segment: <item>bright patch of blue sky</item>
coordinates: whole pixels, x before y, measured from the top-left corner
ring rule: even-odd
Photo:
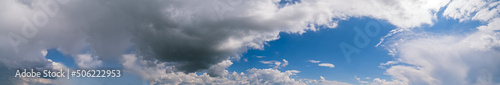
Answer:
[[[302,72],[296,76],[300,78],[319,79],[319,75],[328,79],[349,82],[354,82],[357,80],[353,80],[354,75],[365,76],[371,76],[384,77],[383,73],[385,70],[378,68],[379,64],[380,63],[388,61],[392,59],[392,57],[388,55],[385,49],[374,47],[379,41],[381,37],[385,36],[390,30],[396,28],[393,26],[389,26],[381,29],[381,32],[376,37],[370,38],[371,41],[367,47],[360,49],[362,50],[360,54],[355,54],[351,56],[353,62],[348,63],[339,46],[340,42],[345,42],[354,45],[353,37],[357,33],[352,29],[355,27],[364,27],[370,21],[377,21],[369,18],[354,18],[340,22],[338,27],[333,29],[323,28],[318,31],[309,31],[301,35],[297,34],[280,33],[280,39],[269,42],[264,50],[251,50],[244,54],[244,58],[248,58],[248,62],[239,62],[230,67],[229,70],[244,71],[249,68],[255,67],[258,68],[269,68],[269,66],[261,63],[258,61],[269,60],[274,60],[279,61],[283,59],[289,60],[290,65],[280,70],[298,70]],[[318,66],[319,63],[312,63],[307,61],[310,60],[316,60],[321,61],[320,63],[330,63],[336,66],[333,68],[322,67]],[[267,56],[263,58],[258,58],[253,56]]]
[[[59,62],[65,65],[66,67],[74,69],[78,68],[74,59],[71,55],[67,55],[63,54],[59,51],[56,49],[48,49],[47,52],[46,58],[49,59],[50,59],[55,62]]]

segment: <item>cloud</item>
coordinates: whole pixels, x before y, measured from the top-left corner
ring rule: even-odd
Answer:
[[[277,61],[258,61],[264,64],[269,64],[271,66],[275,66],[272,68],[276,69],[283,68],[281,67],[286,67],[288,65],[288,61],[285,59],[283,59],[283,62]]]
[[[403,82],[409,84],[453,84],[457,85],[478,84],[498,84],[499,70],[500,63],[495,63],[499,58],[500,53],[498,49],[500,45],[498,33],[492,32],[486,32],[483,30],[478,30],[476,33],[469,34],[464,37],[454,36],[438,36],[419,38],[416,40],[405,41],[404,43],[399,43],[397,50],[397,58],[404,60],[401,63],[412,65],[411,66],[403,65],[398,65],[392,66],[385,72],[398,82]],[[492,22],[488,25],[492,25]],[[495,24],[500,24],[500,23],[493,23]]]
[[[210,74],[210,76],[224,76],[228,75],[229,72],[226,70],[224,70],[233,64],[230,60],[226,60],[222,62],[217,64],[218,65],[214,65],[210,67],[207,71],[208,74]]]
[[[315,31],[319,30],[318,26],[333,28],[337,26],[337,22],[353,17],[368,17],[385,20],[401,28],[407,28],[418,27],[423,24],[432,24],[438,10],[447,4],[448,0],[437,1],[433,0],[366,0],[358,1],[344,0],[340,1],[322,0],[307,0],[281,7],[276,6],[277,0],[255,0],[239,2],[227,2],[219,0],[212,1],[202,0],[190,1],[186,0],[178,1],[170,1],[154,0],[148,1],[122,0],[115,2],[96,0],[71,0],[67,2],[63,0],[34,1],[28,0],[19,1],[5,0],[0,2],[0,49],[1,63],[8,68],[30,68],[50,64],[44,57],[40,57],[40,51],[45,49],[56,48],[64,54],[77,55],[84,50],[92,49],[99,58],[91,61],[117,61],[129,49],[135,49],[135,53],[147,60],[158,61],[148,63],[168,63],[172,71],[192,73],[209,69],[228,59],[240,59],[241,54],[250,49],[263,49],[266,42],[279,39],[279,33],[293,33],[300,34],[309,31]],[[47,3],[56,8],[47,7]]]
[[[317,65],[319,66],[332,68],[336,67],[332,64],[328,63],[322,63],[320,64]]]
[[[369,84],[372,85],[410,85],[406,82],[405,82],[398,80],[394,80],[388,81],[384,79],[376,78],[375,78],[372,83]]]
[[[500,12],[499,8],[500,8],[499,2],[498,1],[486,0],[453,0],[453,1],[449,3],[448,7],[444,10],[443,15],[444,15],[451,18],[458,19],[462,22],[463,21],[472,20],[489,21],[495,17],[498,17],[498,12]]]
[[[380,63],[381,66],[390,65],[397,64],[399,62],[395,61],[389,61],[385,63]]]
[[[147,60],[143,60],[139,58],[134,54],[127,55],[123,55],[123,65],[125,68],[125,70],[135,73],[148,81],[152,84],[215,84],[222,85],[247,84],[256,85],[254,84],[263,85],[273,85],[277,84],[281,85],[285,84],[302,85],[312,84],[327,85],[351,85],[351,84],[343,82],[325,80],[322,76],[321,80],[301,79],[295,79],[292,77],[301,71],[296,70],[278,71],[280,70],[270,68],[268,69],[255,69],[257,68],[248,69],[246,73],[242,72],[241,73],[233,72],[229,72],[224,68],[228,65],[232,64],[231,60],[226,60],[218,64],[223,71],[225,75],[216,77],[212,77],[206,73],[200,75],[193,73],[174,72],[172,68],[166,63],[157,63]]]
[[[264,58],[266,56],[256,56],[254,57],[260,58]]]
[[[320,62],[322,61],[311,60],[308,60],[308,62],[315,63],[319,63],[321,64],[318,64],[318,66],[327,67],[332,68],[336,67],[332,64],[330,63],[321,63]]]
[[[10,83],[14,85],[26,85],[43,84],[51,84],[60,83],[56,80],[58,80],[58,78],[39,78],[21,77],[8,77],[0,75],[0,77],[4,78],[8,78],[9,81],[7,82],[1,82],[7,84],[9,84]],[[56,62],[51,61],[53,60],[48,59],[47,61],[51,63],[47,64],[43,64],[45,65],[43,67],[31,68],[24,68],[27,69],[33,69],[36,71],[40,71],[47,70],[56,71],[68,69],[64,64]],[[45,56],[47,52],[48,51],[44,50],[41,53]],[[12,72],[8,72],[6,71],[11,71],[13,70],[8,70],[3,72],[7,73],[11,73]],[[13,74],[15,74],[16,73],[12,73]],[[18,70],[20,69],[15,69]],[[15,72],[14,70],[13,72]],[[9,76],[11,76],[10,74]]]
[[[244,60],[243,58],[244,62],[248,62],[248,58],[244,58]]]
[[[315,63],[320,63],[320,61],[312,60],[308,60],[308,62]]]
[[[100,59],[99,61],[97,56],[93,56],[90,54],[80,54],[81,55],[77,55],[75,58],[75,63],[77,64],[79,68],[86,69],[91,69],[96,68],[102,65],[102,61]]]
[[[436,35],[424,32],[416,32],[411,30],[402,32],[395,35],[394,42],[390,43],[387,49],[394,54],[399,63],[404,65],[390,65],[385,74],[390,75],[392,80],[388,81],[376,78],[373,82],[375,84],[387,84],[391,83],[408,84],[426,84],[449,85],[494,85],[499,84],[500,73],[500,63],[496,62],[500,59],[500,33],[498,32],[500,24],[500,19],[496,16],[485,16],[479,20],[472,17],[481,16],[481,14],[477,14],[479,10],[498,10],[498,1],[494,2],[476,1],[457,0],[450,3],[450,6],[445,11],[444,15],[464,21],[473,20],[487,21],[488,25],[479,26],[473,31],[469,33],[456,34]],[[400,36],[406,37],[401,40]],[[496,11],[496,15],[500,12]]]
[[[377,67],[384,69],[386,69],[385,65],[386,66],[390,66],[396,64],[397,64],[401,61],[388,61],[385,63],[379,63],[381,64]]]
[[[36,84],[51,84],[54,82],[50,79],[40,78],[21,78],[19,79],[23,82],[19,85],[23,85]]]
[[[44,49],[39,49],[41,50],[37,52],[33,50],[27,51],[26,54],[14,54],[14,52],[5,50],[0,51],[0,63],[0,82],[2,82],[2,84],[9,84],[14,85],[26,83],[29,84],[37,84],[50,83],[50,79],[36,78],[23,78],[13,77],[13,74],[15,74],[16,70],[23,69],[33,69],[36,71],[48,70],[52,70],[67,69],[65,68],[67,67],[62,64],[57,62],[53,62],[52,60],[44,58],[46,57],[46,50]],[[13,57],[17,55],[18,56],[27,56],[25,57]],[[3,49],[5,48],[0,48],[0,50]],[[1,43],[0,46],[2,46]]]
[[[342,82],[336,81],[332,81],[324,80],[326,79],[322,76],[320,76],[320,80],[306,80],[306,84],[317,85],[351,85],[353,84]]]
[[[360,83],[370,83],[367,81],[363,81],[355,75],[354,78]],[[365,79],[370,79],[368,77]]]
[[[284,67],[288,65],[289,64],[287,60],[285,59],[283,59],[283,64],[280,66]]]
[[[215,1],[143,1],[125,0],[113,3],[102,1],[72,0],[66,3],[51,1],[26,1],[10,3],[2,3],[1,22],[0,36],[2,34],[6,50],[11,51],[13,47],[24,53],[28,50],[34,48],[46,49],[56,47],[66,54],[77,54],[85,47],[89,45],[96,55],[104,61],[115,59],[122,55],[127,48],[135,48],[138,54],[152,60],[156,59],[165,62],[175,63],[177,71],[190,72],[205,70],[228,58],[239,59],[241,54],[249,49],[262,49],[267,42],[278,39],[280,33],[303,33],[309,30],[319,30],[318,26],[336,27],[339,20],[344,20],[349,18],[366,16],[378,19],[386,20],[395,25],[404,28],[418,27],[422,24],[431,24],[437,10],[445,5],[448,1],[429,1],[421,0],[415,1],[385,0],[369,1],[352,1],[308,0],[280,7],[275,4],[279,1],[259,0],[245,1],[241,2],[219,1],[222,3],[212,3]],[[27,38],[19,28],[25,24],[20,18],[26,17],[32,22],[32,16],[41,16],[47,14],[47,22],[41,21],[44,26],[37,26],[36,29],[44,29],[33,32],[34,37]],[[15,46],[11,46],[8,38],[13,38],[8,34],[19,35],[27,40]],[[43,3],[49,3],[60,8],[55,12],[42,8],[46,5],[38,6]]]

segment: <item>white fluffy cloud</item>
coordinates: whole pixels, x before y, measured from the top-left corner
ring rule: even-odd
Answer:
[[[498,30],[496,26],[500,25],[500,19],[494,19],[494,21],[486,26],[478,27],[478,31],[474,32],[475,33],[465,35],[465,37],[459,36],[440,36],[430,35],[412,40],[405,41],[398,44],[397,48],[398,56],[402,62],[414,66],[398,65],[393,66],[387,69],[387,74],[392,76],[394,78],[410,84],[452,84],[457,85],[480,84],[480,85],[485,84],[489,85],[492,84],[500,84],[498,80],[500,73],[498,73],[500,68],[499,69],[500,63],[496,62],[500,59],[500,50],[497,49],[500,47],[500,37],[499,33],[492,30]]]
[[[257,68],[248,69],[246,74],[243,72],[239,73],[235,72],[229,73],[225,68],[233,63],[227,60],[216,65],[221,67],[214,67],[214,69],[222,70],[223,76],[216,77],[212,77],[206,73],[200,75],[193,73],[174,72],[172,68],[166,63],[160,63],[143,60],[137,57],[134,54],[124,55],[123,65],[128,72],[135,73],[148,81],[152,84],[215,84],[222,85],[247,84],[256,85],[254,84],[263,85],[277,85],[275,84],[284,85],[291,85],[289,84],[298,85],[314,84],[329,85],[350,85],[352,84],[342,82],[325,80],[322,76],[321,80],[299,79],[294,79],[292,76],[300,72],[296,70],[288,70],[283,72],[276,69],[255,69]]]
[[[230,73],[226,70],[224,70],[233,64],[230,60],[226,60],[222,62],[217,64],[218,65],[214,65],[210,67],[207,71],[208,74],[211,74],[211,76],[225,76],[229,74]]]
[[[473,20],[488,21],[487,25],[477,27],[476,30],[470,33],[456,34],[438,35],[422,32],[404,31],[395,35],[393,41],[388,48],[394,54],[397,61],[390,61],[380,65],[393,65],[387,69],[386,74],[391,76],[392,80],[388,81],[384,79],[374,79],[372,84],[378,85],[381,84],[393,84],[428,85],[426,84],[435,85],[498,85],[500,81],[500,63],[497,61],[500,60],[500,35],[499,30],[500,22],[500,18],[497,18],[498,10],[498,1],[494,2],[490,1],[474,0],[454,0],[442,15],[444,15],[464,21]],[[484,16],[477,11],[487,10],[495,12],[493,16]],[[403,63],[403,65],[395,65],[395,63]],[[398,37],[400,36],[407,36],[404,38]]]
[[[77,55],[75,58],[75,63],[77,64],[79,68],[86,69],[91,69],[96,68],[102,65],[102,61],[100,59],[99,61],[97,56],[93,56],[90,54],[80,54],[81,55]]]

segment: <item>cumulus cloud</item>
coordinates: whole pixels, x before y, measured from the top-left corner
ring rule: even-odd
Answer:
[[[500,64],[496,62],[499,58],[500,53],[498,49],[500,45],[498,33],[491,31],[479,30],[473,34],[469,34],[464,37],[456,36],[441,36],[425,37],[407,41],[400,43],[397,47],[397,58],[402,59],[404,64],[405,63],[413,66],[399,65],[391,66],[385,73],[393,77],[391,78],[398,80],[393,82],[403,82],[407,84],[450,84],[461,85],[478,84],[482,85],[485,84],[489,85],[494,84],[498,84],[499,71],[498,67]],[[488,26],[495,24],[500,24],[496,20],[494,23],[490,23]],[[484,28],[483,26],[478,28]]]
[[[211,66],[207,71],[207,73],[211,76],[225,76],[229,74],[230,73],[226,70],[224,70],[233,64],[230,60],[226,60],[224,61],[220,63],[219,63],[216,65]]]
[[[332,68],[336,67],[332,64],[330,63],[322,63],[320,64],[317,65],[319,66]]]
[[[382,84],[398,84],[411,85],[415,84],[448,85],[495,85],[500,84],[500,70],[498,60],[500,60],[500,32],[499,34],[500,18],[497,17],[498,12],[498,1],[468,0],[454,0],[445,11],[443,15],[461,20],[462,21],[476,20],[489,22],[487,25],[480,26],[470,33],[439,35],[435,35],[423,32],[405,31],[395,35],[394,42],[389,43],[388,50],[394,54],[397,60],[397,63],[403,63],[403,65],[397,65],[391,64],[396,62],[388,62],[380,65],[388,65],[391,67],[387,69],[386,74],[391,76],[392,80],[388,80],[375,78],[372,83],[377,85]],[[484,16],[477,11],[486,10],[495,12],[493,16]],[[404,36],[407,38],[402,38],[397,36]]]
[[[372,85],[409,85],[407,84],[409,83],[405,82],[398,80],[392,80],[388,81],[384,79],[376,78],[375,78],[372,83],[369,84]]]
[[[143,78],[147,80],[152,84],[203,84],[232,85],[236,84],[267,85],[284,85],[288,84],[297,85],[316,84],[327,85],[350,85],[352,84],[342,82],[325,80],[322,76],[321,80],[301,79],[295,79],[292,77],[301,71],[296,70],[278,71],[280,70],[270,68],[268,69],[255,69],[257,68],[248,69],[246,73],[242,72],[241,73],[233,72],[229,73],[225,68],[227,65],[231,65],[233,63],[229,60],[225,60],[224,62],[218,63],[219,67],[213,67],[216,68],[222,68],[223,71],[225,75],[217,77],[212,77],[208,74],[204,73],[200,75],[193,73],[174,72],[172,68],[166,63],[154,63],[153,61],[143,60],[139,57],[139,58],[134,54],[127,55],[123,55],[123,65],[127,71],[131,71],[131,73],[137,73]]]
[[[317,85],[351,85],[353,84],[343,82],[335,81],[330,81],[326,80],[323,76],[320,76],[320,80],[306,80],[306,84]]]
[[[281,67],[286,67],[288,65],[288,61],[285,59],[283,59],[283,62],[277,61],[258,61],[264,64],[269,64],[271,66],[275,66],[272,68],[276,69],[283,68]]]
[[[93,56],[90,54],[79,54],[81,55],[77,55],[75,58],[75,62],[78,66],[80,68],[85,69],[89,69],[96,68],[102,65],[102,61],[100,59],[99,61],[97,56]]]
[[[478,27],[478,31],[474,33],[466,35],[465,37],[453,36],[434,36],[435,38],[430,37],[420,38],[417,40],[410,40],[403,43],[397,48],[399,53],[398,57],[404,60],[404,63],[417,66],[419,67],[409,66],[397,65],[387,69],[387,73],[395,78],[409,83],[410,84],[453,84],[457,85],[476,84],[496,84],[499,73],[498,74],[500,68],[497,68],[500,64],[495,62],[499,59],[500,53],[498,49],[500,45],[499,39],[500,39],[499,33],[491,30],[481,30],[484,29],[493,28],[497,29],[498,28],[488,26],[494,26],[500,24],[498,20],[500,19],[497,19],[486,26]],[[492,76],[494,77],[487,77]]]

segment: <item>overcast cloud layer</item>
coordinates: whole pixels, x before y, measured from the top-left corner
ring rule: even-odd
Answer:
[[[414,40],[408,40],[396,46],[387,45],[391,51],[395,51],[401,63],[419,66],[419,68],[410,66],[391,66],[386,72],[396,80],[389,81],[378,79],[373,80],[374,83],[434,84],[466,84],[487,83],[498,84],[499,64],[494,62],[498,60],[498,51],[499,41],[497,30],[500,21],[496,18],[498,14],[498,2],[458,0],[449,3],[450,0],[303,0],[298,3],[278,7],[279,0],[152,0],[145,1],[131,0],[116,0],[112,1],[98,0],[34,0],[1,0],[0,5],[0,58],[1,63],[0,67],[6,66],[1,70],[37,67],[50,67],[55,65],[44,57],[43,50],[56,48],[65,54],[74,56],[80,68],[93,68],[98,67],[108,61],[117,61],[126,69],[154,83],[191,84],[202,84],[206,83],[221,84],[306,84],[331,82],[325,84],[347,84],[347,83],[325,80],[322,76],[320,80],[296,79],[288,77],[300,72],[296,70],[281,72],[277,68],[287,66],[282,64],[272,69],[249,69],[247,73],[241,73],[229,72],[225,69],[231,65],[232,61],[239,60],[241,55],[249,49],[263,49],[266,42],[279,39],[279,33],[303,33],[309,30],[315,31],[319,30],[318,26],[324,26],[335,29],[338,21],[351,18],[368,17],[387,21],[401,29],[409,29],[423,25],[431,25],[435,22],[439,9],[444,9],[444,16],[464,21],[471,20],[479,20],[490,23],[486,26],[478,27],[478,31],[466,36],[466,38],[450,36],[437,36],[437,38],[426,38],[433,35],[416,36]],[[458,69],[467,75],[441,74],[445,72]],[[486,69],[469,70],[477,66],[493,66]],[[125,52],[130,49],[135,49],[134,55],[129,55]],[[197,75],[192,73],[205,71],[209,74]],[[462,60],[467,60],[462,62],[453,62],[448,58]],[[334,64],[324,63],[323,66],[333,68]],[[445,83],[456,79],[464,82],[450,83]],[[450,62],[427,61],[443,59]],[[479,52],[485,58],[475,58]],[[136,69],[151,69],[146,73]],[[442,52],[431,51],[425,50],[432,48]],[[444,68],[434,66],[458,66]],[[476,81],[485,78],[492,81]],[[463,4],[474,2],[474,6]],[[193,81],[183,81],[181,80],[193,79]],[[48,9],[44,4],[51,5]],[[93,64],[85,66],[79,64]],[[425,43],[434,43],[429,46]],[[492,74],[494,76],[481,76]],[[289,64],[284,59],[283,63]],[[26,27],[30,30],[22,30]],[[275,63],[282,61],[271,61]],[[396,37],[401,35],[392,35]],[[475,42],[480,44],[471,44]]]

